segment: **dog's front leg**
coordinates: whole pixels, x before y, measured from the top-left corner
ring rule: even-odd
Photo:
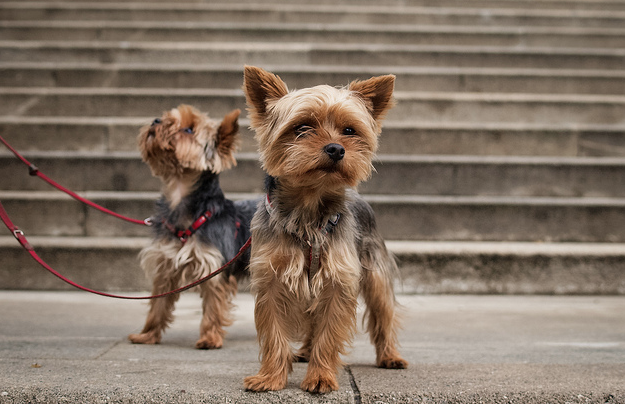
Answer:
[[[170,325],[173,320],[173,313],[175,304],[181,295],[174,294],[163,297],[150,300],[150,309],[144,326],[140,334],[130,334],[128,338],[132,343],[139,344],[156,344],[160,343],[163,331]],[[167,271],[158,272],[153,281],[152,295],[157,295],[177,288],[179,284],[181,276],[181,272],[172,270],[167,273]],[[164,267],[173,268],[173,265],[164,265]]]
[[[356,328],[357,286],[331,282],[327,282],[312,308],[312,340],[309,363],[306,376],[301,384],[301,388],[312,393],[327,393],[338,389],[337,372],[342,362],[339,355],[345,353],[346,346],[350,344]]]
[[[247,390],[254,391],[267,391],[280,390],[286,387],[288,375],[292,369],[293,354],[289,343],[292,338],[293,330],[293,320],[290,315],[295,297],[292,293],[287,290],[284,284],[277,279],[276,274],[268,267],[264,272],[263,279],[259,281],[258,269],[253,269],[253,287],[256,288],[255,321],[260,346],[261,368],[257,375],[245,378],[244,385]]]

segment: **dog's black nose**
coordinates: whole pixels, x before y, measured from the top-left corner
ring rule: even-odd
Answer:
[[[324,150],[333,161],[336,162],[340,161],[344,157],[345,153],[345,151],[344,147],[339,144],[333,143],[332,143],[325,146]]]

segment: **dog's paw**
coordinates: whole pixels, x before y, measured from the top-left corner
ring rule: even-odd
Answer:
[[[293,357],[293,362],[309,362],[310,356],[310,351],[302,349],[296,353]]]
[[[222,348],[223,344],[223,339],[220,335],[216,334],[209,334],[201,337],[196,343],[195,347],[198,349],[218,349]]]
[[[302,381],[301,385],[301,389],[309,392],[319,394],[323,394],[338,390],[338,383],[334,375],[319,375],[317,376],[308,376]]]
[[[129,334],[128,338],[132,343],[137,344],[159,344],[161,340],[160,334],[148,332],[149,333],[133,334]]]
[[[247,391],[261,392],[268,391],[274,391],[284,389],[286,385],[286,380],[274,377],[259,374],[255,376],[246,377],[244,380],[244,386]]]
[[[383,358],[379,360],[377,365],[381,368],[392,369],[404,369],[408,367],[408,364],[405,360],[398,356],[399,357],[391,357]]]

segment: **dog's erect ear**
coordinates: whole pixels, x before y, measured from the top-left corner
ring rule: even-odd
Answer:
[[[395,75],[386,75],[371,78],[363,81],[354,81],[348,85],[349,90],[359,93],[365,100],[373,118],[377,121],[379,121],[383,119],[387,111],[394,105],[393,94],[395,79]]]
[[[244,80],[243,89],[245,93],[248,106],[251,113],[254,113],[261,117],[265,115],[267,108],[267,102],[281,98],[288,93],[288,89],[285,83],[277,76],[260,68],[252,66],[245,66],[244,71]]]
[[[235,109],[225,115],[218,129],[218,138],[221,143],[223,138],[230,136],[235,136],[238,132],[239,126],[238,121],[241,111],[240,109]]]
[[[234,158],[234,154],[238,146],[238,133],[239,129],[238,118],[241,112],[239,109],[235,109],[227,114],[223,119],[217,131],[216,146],[217,152],[222,160],[236,166],[236,162]]]

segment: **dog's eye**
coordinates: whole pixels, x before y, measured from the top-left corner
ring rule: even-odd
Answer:
[[[188,127],[188,128],[183,129],[183,132],[190,134],[193,134],[194,132],[192,128]]]
[[[297,137],[303,136],[312,132],[313,128],[310,126],[305,124],[301,124],[296,126],[295,125],[294,131]]]
[[[162,123],[162,120],[158,118],[157,118],[152,122],[152,126]]]
[[[350,127],[346,127],[348,128],[344,128],[342,133],[346,136],[354,136],[356,135],[356,131],[352,128]]]

